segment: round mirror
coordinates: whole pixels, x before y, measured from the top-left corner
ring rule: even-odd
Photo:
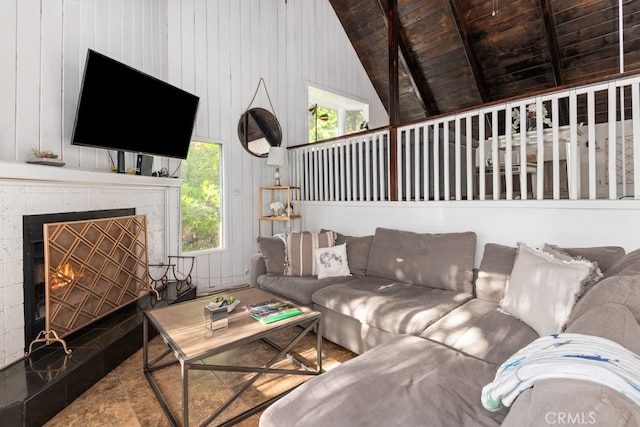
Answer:
[[[250,153],[258,157],[267,157],[269,150],[272,146],[280,146],[282,139],[282,133],[280,125],[276,117],[270,112],[262,108],[251,108],[244,113],[241,117],[238,124],[238,136],[244,148]]]

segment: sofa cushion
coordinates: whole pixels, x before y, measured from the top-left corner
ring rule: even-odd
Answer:
[[[455,309],[427,328],[421,335],[422,336],[445,344],[486,361],[492,364],[499,365],[521,348],[538,338],[538,334],[530,327],[523,322],[499,310],[499,304],[494,302],[474,299]]]
[[[424,331],[428,326],[442,317],[447,313],[472,298],[470,294],[391,281],[387,279],[367,277],[355,279],[349,282],[328,287],[319,290],[314,293],[312,299],[314,303],[342,314],[358,319],[362,323],[389,332],[397,334],[410,334],[417,335]]]
[[[261,289],[280,295],[286,298],[305,305],[311,305],[313,293],[324,287],[351,280],[351,277],[332,277],[318,280],[317,276],[306,276],[302,277],[288,276],[277,276],[263,275],[257,278],[257,282]]]
[[[626,306],[638,322],[640,322],[640,275],[619,276],[605,277],[580,299],[572,313],[571,317],[568,323],[568,328],[577,319],[594,308],[609,303],[614,303]]]
[[[518,251],[505,296],[500,305],[503,310],[528,324],[540,335],[546,335],[561,332],[565,325],[578,298],[581,294],[583,287],[591,278],[594,272],[594,263],[584,260],[560,260],[547,253],[519,242]]]
[[[313,250],[317,248],[328,247],[334,246],[336,237],[334,232],[330,231],[320,232],[321,233],[299,232],[289,232],[285,233],[286,258],[286,265],[284,274],[288,276],[309,276],[317,274],[316,269],[315,257],[313,255]]]
[[[578,296],[579,297],[585,293],[600,280],[602,279],[603,275],[598,263],[576,252],[570,252],[570,249],[560,248],[558,246],[547,244],[543,244],[541,248],[542,251],[549,254],[558,260],[570,262],[571,261],[587,261],[592,262],[591,272],[583,283],[583,286]]]
[[[413,336],[401,336],[384,343],[320,376],[311,379],[267,408],[260,418],[260,427],[302,426],[349,426],[353,427],[386,426],[499,426],[506,413],[504,409],[494,413],[484,410],[479,399],[482,386],[493,378],[496,367],[433,342]]]
[[[477,276],[476,283],[476,292],[477,298],[498,303],[504,298],[504,293],[507,286],[514,263],[517,251],[516,247],[512,247],[491,243],[487,243],[484,248],[483,255]]]
[[[267,274],[276,275],[280,275],[284,274],[286,257],[285,248],[285,243],[282,237],[278,236],[268,237],[259,236],[257,239],[259,250],[263,257],[266,266]]]
[[[587,381],[564,379],[549,379],[536,382],[535,386],[526,390],[518,396],[512,405],[501,427],[578,426],[593,426],[597,427],[624,426],[630,427],[640,425],[640,408],[618,392],[608,387]]]
[[[575,420],[571,425],[582,424],[586,425],[607,426],[617,425],[622,426],[640,425],[640,408],[618,392],[606,386],[590,382],[562,379],[550,379],[536,382],[534,387],[523,392],[514,402],[503,426],[535,426],[551,424],[558,424],[558,414],[572,414]],[[640,324],[629,308],[622,304],[612,302],[604,303],[610,291],[614,291],[611,300],[627,301],[624,296],[630,288],[625,285],[606,284],[614,278],[604,280],[585,296],[580,311],[576,306],[575,317],[567,328],[566,332],[593,335],[608,339],[622,345],[635,353],[640,355]],[[631,277],[622,277],[622,283],[631,284]],[[591,295],[591,302],[586,298]]]
[[[374,237],[373,235],[357,237],[344,235],[337,232],[336,245],[346,243],[347,251],[347,256],[351,273],[357,276],[364,276],[366,272],[370,249]]]
[[[617,343],[640,355],[640,325],[631,312],[627,307],[621,304],[613,303],[607,303],[594,307],[574,320],[567,328],[566,332],[585,334],[597,336],[608,339]]]
[[[468,293],[472,293],[473,270],[476,245],[476,234],[472,232],[436,234],[422,234],[405,231],[377,228],[370,251],[367,267],[367,276],[373,276],[413,284]]]
[[[590,261],[597,263],[600,269],[604,274],[608,269],[625,255],[625,251],[624,248],[617,246],[582,247],[578,248],[560,248],[554,245],[547,245],[564,252],[572,257],[581,257]]]
[[[476,292],[477,298],[496,302],[500,302],[504,296],[504,291],[507,286],[517,251],[517,248],[493,243],[486,243],[476,282]],[[597,263],[603,273],[625,254],[624,248],[616,246],[586,247],[574,248],[562,248],[552,245],[544,245],[550,246],[573,257],[580,257]]]
[[[622,275],[627,276],[636,275],[640,275],[640,249],[631,252],[620,258],[609,268],[605,272],[605,277],[615,276]]]
[[[313,250],[317,272],[318,279],[322,279],[328,277],[338,277],[351,276],[347,255],[346,244],[342,244],[331,247],[321,248],[317,248]]]

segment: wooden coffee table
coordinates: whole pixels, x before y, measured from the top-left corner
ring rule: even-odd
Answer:
[[[143,325],[143,367],[145,375],[163,409],[172,425],[179,425],[151,372],[179,363],[181,367],[182,385],[182,423],[185,427],[189,425],[188,380],[190,370],[249,372],[255,373],[239,390],[205,420],[201,425],[207,425],[216,418],[259,378],[264,374],[271,373],[286,375],[319,375],[322,371],[322,353],[321,314],[306,307],[298,305],[302,310],[302,314],[269,324],[264,324],[254,319],[240,308],[245,305],[259,303],[273,298],[283,300],[283,299],[258,289],[252,288],[233,293],[241,302],[228,316],[228,328],[211,332],[204,328],[204,306],[208,304],[210,297],[206,297],[165,307],[145,311]],[[262,367],[252,367],[208,364],[203,360],[216,354],[262,339],[275,349],[277,354]],[[309,332],[315,329],[317,334],[317,353],[316,366],[307,366],[301,361],[297,362],[302,366],[302,370],[286,369],[273,369],[272,365],[286,355],[293,346]],[[150,362],[148,352],[149,324],[157,330],[169,348]],[[297,326],[301,326],[301,332],[284,347],[280,347],[268,339],[269,334]],[[234,424],[265,408],[291,390],[288,390],[226,421],[222,425]]]

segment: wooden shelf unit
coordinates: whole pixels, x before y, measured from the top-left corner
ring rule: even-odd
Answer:
[[[274,223],[285,222],[287,230],[292,232],[296,221],[299,221],[299,231],[303,230],[302,229],[301,200],[301,191],[300,187],[290,186],[260,186],[259,191],[258,226],[259,235],[262,235],[262,228],[263,222],[268,222],[271,227],[271,235],[274,235]],[[271,211],[270,204],[276,201],[280,201],[285,206],[285,211],[283,215],[278,215]]]

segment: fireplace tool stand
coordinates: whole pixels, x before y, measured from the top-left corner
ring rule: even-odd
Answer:
[[[192,273],[195,261],[195,256],[182,256],[168,255],[168,264],[161,263],[159,264],[149,264],[149,278],[151,282],[151,289],[156,295],[156,301],[152,301],[152,307],[159,301],[168,297],[169,289],[169,284],[173,283],[175,287],[175,292],[179,295],[189,290],[192,280]],[[159,273],[154,274],[150,273],[152,269]],[[172,280],[169,278],[170,270],[173,276]]]

